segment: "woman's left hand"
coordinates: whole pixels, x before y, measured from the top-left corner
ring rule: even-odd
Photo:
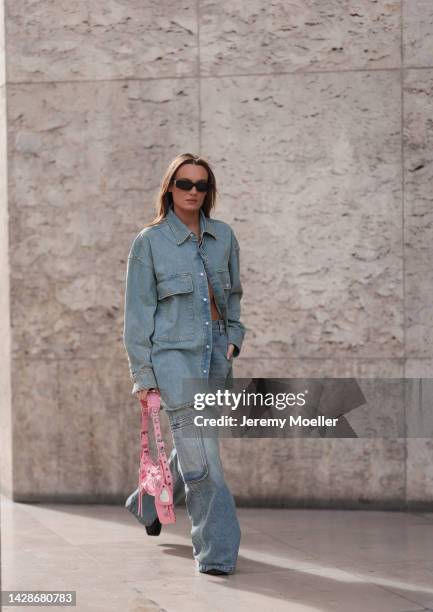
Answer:
[[[227,358],[229,361],[232,358],[235,346],[235,345],[231,343],[228,345]]]

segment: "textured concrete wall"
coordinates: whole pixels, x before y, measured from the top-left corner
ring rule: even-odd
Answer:
[[[7,172],[7,145],[6,141],[7,129],[6,106],[4,33],[4,2],[0,0],[0,480],[1,488],[7,495],[12,496],[12,463],[11,384],[11,333],[9,293],[10,295],[9,281],[10,273],[8,257],[8,247],[9,243],[8,232]]]
[[[121,500],[135,483],[138,453],[138,404],[132,396],[122,341],[124,275],[130,241],[153,214],[152,201],[166,165],[180,151],[200,152],[211,160],[217,174],[220,199],[215,216],[232,223],[240,239],[244,290],[243,311],[248,334],[235,374],[239,376],[430,376],[433,361],[431,164],[433,69],[433,4],[424,0],[373,2],[361,0],[353,7],[335,0],[260,2],[102,2],[50,3],[26,0],[6,0],[9,253],[12,344],[13,490],[15,499]],[[433,502],[432,439],[298,440],[224,441],[225,471],[240,502],[389,507]],[[8,293],[6,267],[2,257],[2,289]],[[7,303],[2,301],[2,326],[7,330]],[[2,415],[7,415],[8,399],[2,398]]]

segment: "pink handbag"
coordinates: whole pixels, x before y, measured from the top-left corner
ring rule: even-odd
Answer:
[[[141,445],[138,489],[139,493],[138,502],[138,514],[142,515],[142,495],[146,493],[155,497],[155,507],[161,524],[176,523],[173,501],[173,479],[166,455],[164,443],[162,439],[159,412],[160,414],[160,396],[158,391],[151,390],[147,393],[146,400],[140,400],[142,410],[141,419]],[[152,419],[154,434],[158,452],[157,464],[153,461],[149,451],[148,424],[150,418]]]

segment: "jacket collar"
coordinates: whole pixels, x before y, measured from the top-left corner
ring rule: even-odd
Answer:
[[[165,217],[176,239],[178,245],[182,244],[190,235],[191,231],[181,220],[175,213],[173,207],[169,205],[168,211]],[[211,225],[210,219],[205,216],[205,215],[201,208],[199,212],[200,224],[200,235],[202,236],[207,233],[216,238],[217,238],[216,234]]]

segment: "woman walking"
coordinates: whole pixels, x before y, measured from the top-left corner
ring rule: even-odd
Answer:
[[[211,574],[232,574],[235,570],[241,536],[233,497],[224,479],[217,436],[205,436],[192,419],[198,414],[193,405],[194,385],[185,383],[193,380],[205,382],[216,379],[231,383],[233,359],[239,355],[246,330],[240,319],[240,303],[242,295],[239,266],[239,244],[229,224],[209,217],[216,200],[216,181],[209,164],[202,158],[188,153],[176,157],[169,166],[163,178],[157,200],[157,217],[138,234],[132,244],[128,259],[125,299],[124,340],[133,385],[132,394],[144,400],[150,388],[158,390],[169,421],[174,445],[169,461],[174,480],[174,505],[185,496],[188,515],[191,521],[191,532],[194,558],[199,572]],[[138,489],[128,497],[125,506],[145,525],[148,535],[159,535],[161,528],[152,496],[144,495],[141,516],[137,512]]]

